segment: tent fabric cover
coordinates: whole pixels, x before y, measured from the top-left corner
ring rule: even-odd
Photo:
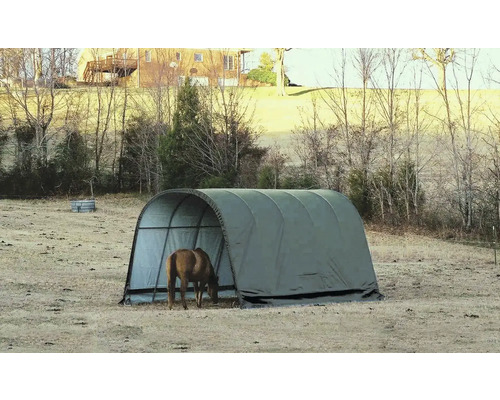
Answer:
[[[166,288],[165,261],[169,254],[179,248],[203,248],[209,255],[218,275],[221,293],[229,293],[238,297],[242,308],[302,304],[315,304],[346,301],[379,300],[383,298],[379,290],[361,218],[352,203],[342,194],[329,190],[217,189],[175,189],[165,191],[152,198],[143,209],[137,223],[123,300],[127,304],[166,300]]]

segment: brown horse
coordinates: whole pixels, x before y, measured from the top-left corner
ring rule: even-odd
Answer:
[[[196,302],[199,309],[202,305],[202,297],[205,286],[208,282],[208,293],[215,305],[218,301],[218,279],[215,273],[209,257],[206,252],[199,248],[194,250],[180,249],[170,254],[166,261],[166,268],[168,285],[168,305],[171,310],[175,299],[175,285],[177,275],[181,281],[180,291],[181,293],[181,298],[184,309],[187,309],[185,298],[185,293],[189,282],[193,282],[194,284]]]

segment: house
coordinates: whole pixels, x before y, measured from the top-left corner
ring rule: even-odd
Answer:
[[[102,48],[98,49],[84,49],[80,57],[78,65],[78,81],[85,83],[99,83],[114,82],[122,86],[140,87],[175,86],[183,82],[186,77],[190,78],[193,82],[203,86],[213,86],[218,85],[231,86],[244,85],[246,81],[246,76],[249,70],[245,61],[245,55],[251,51],[250,49],[235,49],[153,48],[116,48]]]

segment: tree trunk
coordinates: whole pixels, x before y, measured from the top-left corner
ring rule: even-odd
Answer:
[[[276,60],[275,64],[276,68],[276,76],[277,96],[287,96],[285,89],[285,79],[284,58],[284,54],[286,50],[285,48],[275,48],[276,56]]]

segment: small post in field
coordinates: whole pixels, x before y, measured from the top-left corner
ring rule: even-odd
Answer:
[[[497,261],[496,246],[496,233],[495,226],[493,226],[493,239],[494,255],[494,259],[495,265],[497,265]]]

